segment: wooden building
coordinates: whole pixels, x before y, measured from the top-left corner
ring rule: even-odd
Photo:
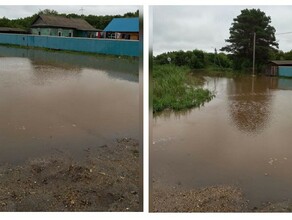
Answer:
[[[15,34],[27,34],[27,31],[23,29],[17,28],[4,27],[0,27],[0,33],[4,33]]]
[[[266,73],[266,75],[271,76],[279,76],[292,77],[292,60],[273,60],[275,61],[270,61],[267,66]]]
[[[136,18],[114,18],[107,26],[104,30],[105,34],[106,37],[109,38],[120,39],[135,40],[139,40],[139,19],[138,17]]]
[[[84,37],[91,38],[96,37],[96,33],[100,31],[102,31],[96,29],[83,19],[72,18],[68,18],[60,16],[46,15],[40,14],[33,22],[31,26],[31,33],[35,35],[59,36],[68,37]]]

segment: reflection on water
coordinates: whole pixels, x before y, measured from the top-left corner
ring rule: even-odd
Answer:
[[[269,89],[276,89],[275,78],[266,78],[246,77],[244,78],[235,78],[229,83],[227,87],[230,116],[232,120],[238,129],[244,132],[251,134],[256,134],[264,129],[268,125],[272,98],[272,94]]]
[[[138,82],[137,74],[138,76],[138,60],[126,60],[118,58],[99,57],[82,55],[80,54],[74,54],[62,52],[51,52],[43,50],[34,50],[22,48],[16,48],[10,47],[0,46],[0,57],[19,57],[28,58],[35,64],[42,64],[56,67],[67,68],[90,68],[102,70],[106,70],[105,73],[110,77],[115,78],[113,79],[119,78]],[[126,77],[122,74],[119,73],[127,73]]]
[[[292,79],[290,78],[279,78],[278,81],[278,89],[288,90],[292,90]]]
[[[70,54],[54,53],[11,48],[5,48],[4,53],[1,46],[0,54],[4,55],[8,53],[12,56],[24,50],[24,56],[11,57],[0,57],[0,146],[1,150],[0,163],[9,162],[18,163],[28,158],[54,152],[69,151],[77,157],[83,153],[84,148],[103,145],[119,138],[126,137],[139,138],[139,108],[138,63],[130,61],[110,58],[110,60],[91,57],[85,62],[88,57]],[[71,62],[67,62],[70,56]],[[83,67],[82,62],[87,63]],[[112,64],[117,63],[118,67]]]
[[[184,116],[186,116],[193,110],[189,109],[184,109],[186,110],[176,111],[170,110],[166,110],[162,112],[154,113],[156,114],[152,117],[154,117],[154,121],[157,118],[161,119],[162,118],[166,120],[167,120],[173,116],[177,119],[179,119]]]
[[[292,199],[292,170],[287,168],[292,166],[291,132],[292,128],[292,90],[288,89],[292,81],[287,79],[266,77],[241,77],[232,79],[222,78],[207,78],[206,87],[215,92],[217,96],[203,107],[184,112],[180,115],[176,112],[164,112],[154,117],[153,126],[153,143],[150,149],[151,167],[153,177],[168,185],[180,184],[186,188],[192,188],[223,184],[234,184],[242,188],[251,205],[257,206],[266,201],[281,201],[287,199]]]

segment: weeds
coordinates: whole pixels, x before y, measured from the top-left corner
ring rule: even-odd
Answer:
[[[180,110],[189,108],[198,107],[202,105],[206,102],[211,100],[215,96],[208,89],[197,88],[202,83],[201,79],[196,80],[188,75],[190,69],[186,67],[180,67],[173,65],[154,65],[153,68],[153,112],[158,112],[167,109]]]

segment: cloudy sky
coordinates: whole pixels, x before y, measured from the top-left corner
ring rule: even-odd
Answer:
[[[238,16],[241,10],[247,8],[258,8],[265,12],[269,17],[270,15],[272,21],[271,25],[275,27],[276,33],[292,32],[292,27],[291,23],[292,19],[292,6],[153,6],[153,54],[157,55],[164,52],[178,50],[189,50],[198,49],[210,52],[214,51],[214,48],[220,49],[221,47],[226,46],[225,39],[229,38],[229,29],[234,18]],[[288,51],[292,50],[292,34],[285,34],[283,35],[276,35],[276,38],[279,44],[279,50]]]
[[[83,14],[86,15],[92,14],[93,15],[112,15],[123,14],[129,12],[135,12],[138,8],[138,6],[87,6],[89,5],[84,6],[80,5],[80,6],[76,5],[70,6],[53,6],[51,5],[47,6],[43,5],[35,6],[31,6],[27,5],[23,6],[7,6],[1,5],[0,8],[0,17],[5,17],[10,19],[14,19],[24,17],[30,16],[40,11],[40,10],[49,9],[53,9],[59,12],[60,13],[72,13],[81,14],[82,12],[82,7],[83,9]]]

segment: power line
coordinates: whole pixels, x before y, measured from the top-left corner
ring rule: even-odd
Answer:
[[[81,11],[81,15],[83,15],[85,9],[82,7],[81,8],[79,11]]]
[[[274,35],[281,35],[288,34],[292,34],[292,32],[284,32],[282,33],[277,33]]]

